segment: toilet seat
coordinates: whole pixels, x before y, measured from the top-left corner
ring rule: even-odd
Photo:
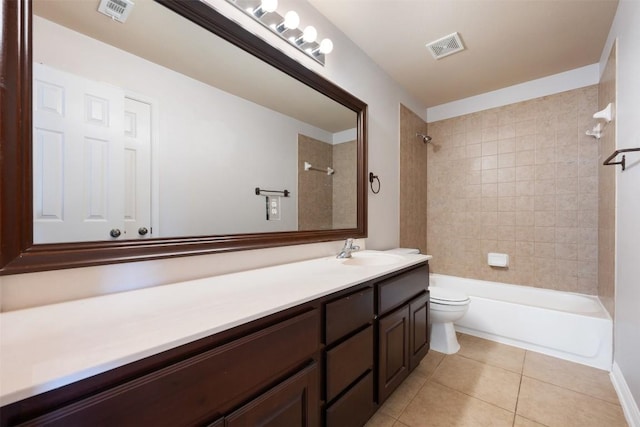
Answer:
[[[469,297],[462,293],[453,290],[445,289],[433,286],[429,288],[430,292],[430,299],[431,303],[443,305],[467,305],[470,301]]]

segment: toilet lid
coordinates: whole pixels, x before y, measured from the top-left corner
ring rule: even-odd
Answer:
[[[469,298],[463,293],[456,291],[448,289],[444,289],[439,287],[432,286],[429,288],[430,292],[430,300],[435,303],[453,305],[463,305],[469,303]]]

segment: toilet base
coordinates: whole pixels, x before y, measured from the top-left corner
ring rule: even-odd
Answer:
[[[447,322],[443,323],[432,323],[431,337],[430,342],[430,349],[446,354],[453,354],[458,352],[460,348],[457,338],[453,323],[451,322]]]

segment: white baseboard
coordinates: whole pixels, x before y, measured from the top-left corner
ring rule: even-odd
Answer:
[[[616,391],[629,427],[640,427],[640,410],[634,399],[621,371],[620,368],[614,360],[612,369],[610,376],[614,387]]]

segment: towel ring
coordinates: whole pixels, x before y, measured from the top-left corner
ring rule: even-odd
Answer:
[[[381,188],[381,184],[378,176],[370,172],[369,175],[369,181],[371,189],[374,195],[379,193]],[[374,180],[377,181],[377,190],[374,189]]]

